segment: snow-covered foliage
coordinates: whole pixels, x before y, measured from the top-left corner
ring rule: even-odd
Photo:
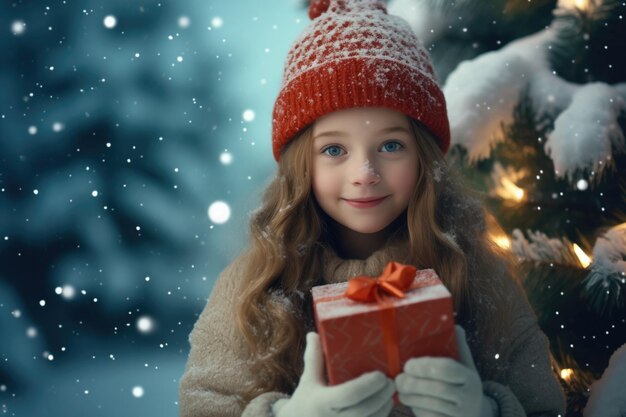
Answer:
[[[527,231],[527,238],[521,230],[515,229],[512,234],[512,238],[511,247],[512,251],[519,259],[524,260],[545,263],[552,263],[556,264],[578,266],[578,261],[573,251],[571,250],[572,244],[565,239],[551,238],[539,231]]]
[[[554,161],[556,174],[561,177],[571,177],[580,170],[601,172],[606,166],[610,166],[612,152],[624,151],[624,135],[617,123],[618,115],[626,110],[623,84],[611,85],[598,82],[590,84],[574,84],[564,80],[550,68],[547,54],[557,36],[561,22],[555,21],[553,25],[537,33],[515,41],[496,51],[488,52],[461,64],[449,75],[444,87],[451,122],[452,142],[467,148],[470,159],[477,160],[488,158],[491,149],[502,137],[501,126],[512,121],[514,107],[523,94],[528,94],[535,111],[536,121],[539,125],[552,118],[555,122],[544,148]]]
[[[612,154],[626,151],[626,142],[622,131],[619,126],[618,121],[620,114],[626,111],[626,97],[621,95],[617,89],[604,83],[597,82],[582,85],[574,92],[569,105],[559,114],[554,123],[554,130],[549,134],[545,147],[546,152],[551,156],[554,163],[555,172],[559,175],[571,177],[578,169],[585,169],[600,172],[607,166],[612,166]],[[593,177],[601,179],[601,174]]]
[[[444,87],[444,93],[446,97],[451,128],[452,144],[460,143],[467,148],[471,159],[480,159],[488,157],[494,144],[503,139],[501,128],[502,123],[511,123],[513,119],[513,109],[518,102],[522,91],[527,83],[527,78],[532,71],[529,65],[516,53],[507,54],[503,51],[484,53],[471,61],[462,62],[450,75]],[[517,51],[512,45],[510,51]]]
[[[586,289],[590,303],[599,311],[612,313],[616,307],[626,307],[626,222],[610,229],[604,234],[597,238],[593,248],[593,262],[590,266],[590,271],[583,283]]]
[[[622,275],[626,274],[626,222],[610,229],[596,240],[593,250],[593,268],[603,269],[612,274]]]

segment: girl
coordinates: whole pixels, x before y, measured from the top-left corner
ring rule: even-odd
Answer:
[[[555,416],[564,414],[564,397],[551,369],[547,342],[519,286],[514,282],[506,259],[487,238],[484,212],[451,175],[444,159],[450,140],[445,101],[425,50],[403,19],[387,15],[384,4],[375,0],[312,1],[309,13],[312,22],[288,53],[283,83],[274,107],[273,150],[279,171],[265,192],[260,209],[251,217],[251,246],[222,273],[190,336],[191,350],[179,393],[182,417],[236,416],[283,417],[331,416],[439,416],[464,417]],[[427,357],[410,359],[394,381],[375,371],[334,387],[324,384],[323,361],[314,325],[309,289],[314,285],[344,281],[358,275],[377,276],[390,260],[435,270],[453,295],[461,360]],[[395,391],[401,404],[392,405]]]

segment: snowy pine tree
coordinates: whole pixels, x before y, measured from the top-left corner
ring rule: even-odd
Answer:
[[[408,18],[429,49],[444,88],[451,122],[453,148],[449,157],[474,186],[484,192],[485,201],[495,220],[492,234],[496,242],[511,249],[520,261],[523,283],[543,329],[550,339],[557,371],[568,395],[568,415],[579,415],[587,400],[589,385],[601,376],[612,353],[626,341],[626,139],[626,59],[621,52],[626,34],[625,5],[622,1],[596,0],[524,1],[516,0],[442,2],[433,0],[396,0],[389,3],[390,11]]]
[[[232,68],[219,22],[205,3],[98,1],[80,2],[3,2],[0,6],[0,45],[4,56],[0,64],[0,305],[3,332],[15,329],[16,338],[0,337],[0,383],[10,394],[29,384],[51,351],[57,363],[72,360],[60,350],[92,340],[156,345],[156,339],[186,355],[187,337],[195,317],[209,295],[213,280],[239,247],[244,228],[235,224],[222,233],[217,225],[228,218],[231,205],[244,217],[250,195],[257,191],[248,169],[235,170],[230,161],[243,144],[241,129],[254,117],[242,113],[243,105],[236,96],[222,94],[220,84]],[[29,327],[36,330],[36,337],[26,338]],[[229,196],[236,187],[239,193],[230,200]]]

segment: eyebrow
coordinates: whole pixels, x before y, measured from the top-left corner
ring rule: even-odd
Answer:
[[[405,127],[401,126],[392,126],[380,130],[377,134],[387,134],[396,132],[400,132],[411,133]],[[326,131],[328,132],[323,132],[317,135],[313,138],[314,140],[321,137],[330,136],[341,136],[345,137],[350,135],[346,132],[342,131]]]

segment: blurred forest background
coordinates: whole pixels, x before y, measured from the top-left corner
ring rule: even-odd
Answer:
[[[247,217],[275,166],[270,147],[271,109],[280,83],[283,59],[290,44],[308,22],[307,12],[294,2],[159,1],[7,1],[0,3],[0,93],[0,413],[18,416],[177,415],[177,386],[188,352],[187,337],[211,290],[215,278],[245,243]]]
[[[10,0],[0,3],[0,45],[4,57],[0,62],[0,412],[12,416],[97,416],[176,415],[178,382],[188,353],[187,337],[210,292],[216,276],[245,245],[248,217],[275,168],[270,145],[271,111],[282,77],[282,64],[290,45],[309,22],[305,0],[174,1],[52,0],[47,2]],[[455,144],[450,156],[482,193],[501,226],[493,237],[514,250],[523,263],[529,295],[553,348],[574,416],[586,402],[589,385],[602,374],[611,353],[624,342],[624,230],[623,136],[625,67],[617,45],[624,36],[623,3],[606,1],[478,1],[390,0],[389,12],[406,18],[429,49],[448,100]],[[616,128],[597,140],[612,160],[606,171],[590,161],[559,153],[556,118],[567,110],[580,86],[599,82],[615,89],[615,105],[602,112]],[[549,45],[516,57],[505,54],[526,49],[506,46],[556,25],[562,29]],[[543,72],[562,77],[563,82],[525,82]],[[572,247],[577,242],[589,259],[581,261]],[[537,139],[542,136],[552,141],[549,153]],[[543,65],[525,67],[529,59],[546,60]],[[482,139],[475,141],[462,133],[470,131]],[[471,114],[457,109],[488,109]],[[473,59],[474,68],[458,64]],[[541,91],[547,84],[560,91]],[[557,162],[565,168],[553,175]],[[472,86],[459,93],[458,85]],[[582,330],[571,332],[577,322]]]

